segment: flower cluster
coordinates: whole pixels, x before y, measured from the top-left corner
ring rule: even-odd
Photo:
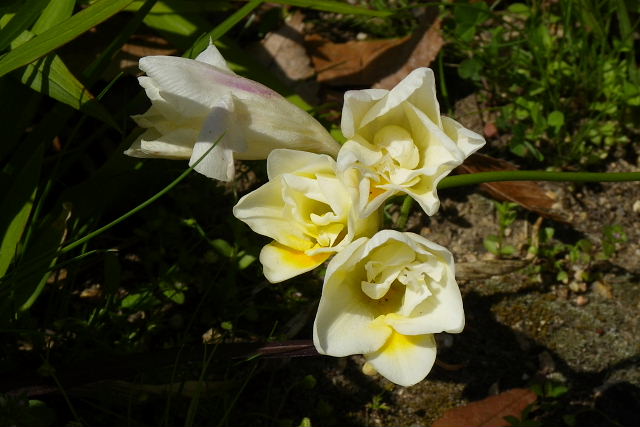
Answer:
[[[259,254],[266,278],[273,283],[287,280],[329,261],[314,326],[314,343],[319,353],[335,356],[363,354],[366,359],[365,371],[376,371],[397,384],[408,386],[421,381],[432,368],[436,353],[434,334],[441,332],[459,333],[464,325],[463,303],[455,278],[453,257],[447,249],[417,234],[380,229],[380,211],[386,200],[395,195],[406,194],[414,198],[429,216],[438,211],[437,183],[485,143],[483,138],[451,119],[440,115],[433,73],[429,68],[416,69],[390,91],[377,89],[346,92],[340,130],[348,140],[340,147],[317,121],[268,88],[234,74],[213,45],[194,60],[171,57],[147,57],[140,60],[140,67],[148,75],[139,79],[152,103],[151,109],[133,119],[147,130],[126,153],[133,156],[190,159],[191,165],[210,150],[195,169],[209,177],[224,180],[233,179],[233,159],[267,159],[268,182],[239,200],[232,212],[255,232],[274,239]]]

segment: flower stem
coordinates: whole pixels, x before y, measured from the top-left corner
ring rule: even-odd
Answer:
[[[452,188],[462,186],[479,184],[489,182],[514,181],[558,181],[581,182],[613,182],[640,181],[640,172],[610,173],[574,172],[525,171],[505,171],[483,172],[445,177],[438,185],[438,189]]]

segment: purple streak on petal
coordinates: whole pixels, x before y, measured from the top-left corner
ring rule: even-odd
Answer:
[[[236,89],[266,97],[281,97],[278,93],[259,83],[242,77],[220,72],[216,70],[215,74],[215,78],[219,84]]]

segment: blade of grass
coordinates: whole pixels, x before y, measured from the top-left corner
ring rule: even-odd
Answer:
[[[229,31],[234,26],[256,8],[262,4],[264,0],[252,0],[239,9],[217,26],[210,32],[199,37],[193,45],[187,50],[183,56],[189,58],[194,58],[208,46],[212,42],[217,40]]]
[[[12,71],[36,60],[77,37],[91,28],[106,20],[127,6],[132,0],[100,0],[90,6],[53,27],[8,53],[0,59],[0,77]]]
[[[47,0],[29,0],[24,2],[20,8],[13,17],[0,32],[0,52],[10,46],[11,42],[21,34],[25,30],[29,28],[42,12],[45,8],[47,4]]]
[[[138,28],[143,20],[156,4],[158,0],[145,0],[141,7],[135,13],[133,17],[121,30],[105,50],[101,53],[100,57],[84,70],[82,75],[90,87],[95,83],[114,55]]]
[[[223,133],[197,161],[167,186],[150,198],[136,207],[110,223],[61,248],[60,253],[65,253],[87,242],[93,238],[103,233],[151,204],[168,192],[190,174],[197,165],[205,158],[224,136]]]
[[[31,29],[31,32],[35,34],[40,34],[45,31],[72,16],[76,1],[74,0],[51,0]]]
[[[57,55],[50,54],[26,66],[20,78],[21,82],[35,90],[75,109],[79,110],[104,122],[115,129],[119,129],[118,125],[108,112],[94,97],[89,91],[71,72]]]
[[[27,157],[24,163],[15,164],[18,160],[14,160],[14,166],[19,171],[15,177],[14,184],[9,190],[2,202],[2,215],[0,215],[0,224],[4,232],[0,246],[0,277],[4,276],[16,253],[17,248],[26,226],[33,206],[43,160],[44,148],[40,144],[31,156]],[[22,157],[19,152],[17,157]]]
[[[348,14],[365,15],[379,17],[388,17],[394,14],[394,12],[389,10],[376,10],[368,9],[343,2],[328,0],[277,0],[272,2],[274,3],[302,7],[310,9],[325,11],[344,14]]]

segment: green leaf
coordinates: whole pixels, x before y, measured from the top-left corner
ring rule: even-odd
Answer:
[[[65,44],[97,25],[111,17],[134,0],[99,0],[90,6],[39,35],[13,50],[0,59],[0,77],[16,69],[32,62]]]
[[[193,14],[189,16],[178,12],[174,9],[171,2],[159,1],[144,18],[144,23],[148,26],[157,30],[171,42],[181,48],[187,48],[191,43],[195,35],[201,33],[211,26],[205,19],[198,15]]]
[[[515,14],[521,14],[519,15],[529,16],[531,12],[530,8],[526,4],[520,3],[512,3],[507,9],[508,11]]]
[[[295,6],[311,9],[346,14],[366,15],[380,17],[387,17],[393,15],[395,11],[389,10],[374,10],[352,5],[345,2],[326,0],[277,0],[272,2],[273,3]]]
[[[16,249],[26,227],[33,205],[37,189],[38,182],[43,160],[44,149],[41,143],[33,153],[24,163],[18,161],[15,157],[13,166],[18,171],[15,176],[14,183],[2,201],[2,212],[0,216],[0,231],[4,233],[0,245],[0,277],[4,276],[16,253]]]
[[[19,286],[15,291],[15,302],[21,311],[26,311],[32,306],[43,291],[49,277],[52,273],[51,269],[55,264],[58,258],[57,250],[63,242],[66,234],[66,227],[71,215],[71,211],[69,205],[64,205],[60,213],[53,220],[46,222],[39,228],[39,232],[33,239],[34,243],[25,252],[16,268]]]
[[[483,244],[486,249],[491,253],[495,255],[499,255],[500,253],[499,246],[498,237],[494,235],[490,235],[483,240]]]
[[[34,25],[31,29],[31,32],[35,34],[40,34],[61,22],[67,19],[72,15],[75,4],[75,0],[50,0],[48,4]]]
[[[47,3],[48,0],[26,0],[18,10],[10,21],[0,31],[0,52],[10,46],[11,42],[25,30],[29,28],[31,25],[38,17]]]
[[[84,112],[108,124],[118,130],[118,125],[105,108],[95,100],[94,96],[76,78],[57,55],[51,54],[27,65],[19,80],[24,84],[39,92],[80,111]]]
[[[482,70],[482,63],[479,59],[475,58],[469,58],[460,63],[458,70],[458,74],[464,79],[469,79],[476,80],[480,78],[480,73]]]
[[[562,112],[555,110],[548,115],[547,120],[548,125],[557,129],[558,129],[564,125],[564,115]]]
[[[171,13],[188,14],[200,14],[205,12],[220,11],[228,10],[231,6],[231,1],[221,0],[217,0],[214,2],[209,2],[198,0],[167,0],[156,5],[151,11],[152,14],[161,14],[167,12],[167,7],[170,8]],[[144,0],[134,0],[131,4],[122,10],[136,13],[144,4]]]
[[[211,42],[216,41],[225,34],[239,22],[256,8],[262,4],[264,0],[251,0],[241,8],[235,12],[212,30],[212,31],[200,37],[187,51],[183,56],[190,58],[194,58],[208,46]]]

